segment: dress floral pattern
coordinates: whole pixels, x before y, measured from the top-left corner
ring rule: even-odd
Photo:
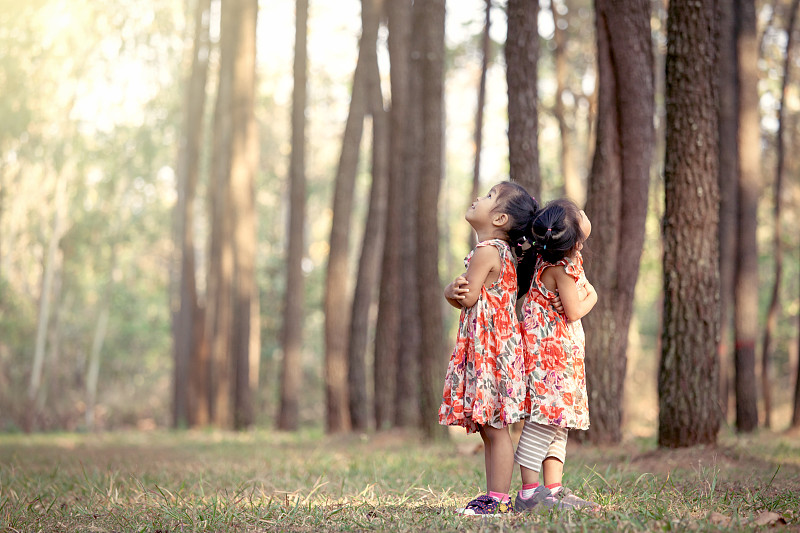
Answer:
[[[489,287],[483,286],[478,300],[472,307],[462,309],[460,319],[456,346],[449,361],[439,415],[439,424],[463,426],[470,433],[476,432],[484,425],[499,428],[523,419],[525,415],[527,395],[525,377],[525,364],[519,324],[515,312],[517,286],[516,261],[507,243],[497,238],[479,243],[476,247],[493,246],[500,252],[502,268],[497,281]],[[475,250],[464,259],[467,267]]]
[[[567,273],[575,279],[579,293],[583,293],[587,280],[584,273],[582,257],[579,251],[575,257],[562,259],[554,265],[539,259],[534,272],[531,288],[527,293],[522,303],[523,329],[523,343],[526,354],[526,367],[531,421],[541,424],[578,429],[589,429],[588,399],[586,389],[585,364],[585,340],[584,331],[580,320],[569,322],[564,314],[560,314],[552,306],[549,300],[556,295],[547,289],[541,281],[541,276],[545,269],[552,266],[563,266]]]

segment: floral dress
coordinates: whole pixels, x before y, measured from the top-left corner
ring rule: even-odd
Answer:
[[[439,410],[439,422],[443,425],[455,425],[465,427],[468,433],[477,432],[485,424],[499,429],[524,418],[526,398],[525,366],[519,325],[515,312],[517,286],[516,261],[507,243],[497,238],[479,243],[476,247],[495,246],[501,257],[501,272],[496,282],[489,287],[483,286],[477,302],[471,307],[462,309],[457,337],[457,344],[450,358],[444,384],[443,400]],[[474,249],[465,260],[466,267],[474,253]]]
[[[552,266],[563,266],[567,273],[575,280],[580,293],[587,283],[584,271],[582,257],[579,251],[575,257],[562,259],[554,265],[539,259],[534,272],[531,288],[526,295],[522,305],[523,327],[523,342],[526,353],[526,369],[528,373],[529,413],[532,422],[566,428],[589,429],[589,418],[584,359],[585,355],[585,340],[584,331],[580,320],[569,322],[564,314],[558,313],[552,306],[549,300],[556,295],[547,289],[541,281],[541,276],[545,269]]]

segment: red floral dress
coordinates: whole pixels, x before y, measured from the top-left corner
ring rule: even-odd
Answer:
[[[443,425],[455,425],[465,427],[468,433],[477,432],[485,424],[499,429],[524,418],[526,398],[525,366],[519,325],[515,312],[517,286],[516,261],[507,243],[497,238],[481,242],[477,246],[495,246],[500,254],[502,267],[497,281],[489,287],[483,286],[477,302],[471,307],[462,309],[457,337],[457,344],[450,358],[444,384],[443,400],[439,410],[439,423]],[[464,259],[467,266],[475,250]]]
[[[584,331],[580,320],[570,322],[552,307],[550,299],[556,295],[547,289],[541,281],[541,276],[545,269],[552,266],[563,266],[567,273],[574,278],[580,292],[587,282],[583,268],[582,255],[578,252],[575,257],[563,259],[554,265],[540,259],[536,265],[531,288],[524,298],[522,307],[523,323],[523,342],[526,352],[526,369],[528,373],[529,413],[532,422],[566,428],[589,429],[589,418],[584,359],[585,355],[585,340]]]

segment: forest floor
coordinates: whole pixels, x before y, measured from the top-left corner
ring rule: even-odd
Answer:
[[[453,432],[449,440],[426,444],[413,432],[393,431],[358,435],[324,436],[318,429],[286,434],[259,430],[242,433],[180,431],[118,432],[95,434],[0,435],[0,532],[37,531],[137,531],[160,532],[199,531],[678,531],[746,531],[772,529],[800,532],[800,434],[763,432],[741,437],[723,431],[717,445],[673,450],[658,449],[653,439],[633,439],[613,448],[569,443],[564,482],[576,493],[603,505],[599,513],[514,514],[496,518],[465,518],[452,511],[483,491],[483,455],[478,437]],[[511,492],[519,489],[519,474],[515,471]]]

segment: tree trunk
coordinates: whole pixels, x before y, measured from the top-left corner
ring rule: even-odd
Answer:
[[[95,410],[101,357],[103,345],[107,334],[113,288],[113,273],[116,266],[116,252],[112,243],[110,266],[106,283],[99,301],[99,309],[98,316],[89,357],[89,362],[86,380],[86,400],[85,423],[88,431],[93,431],[95,426]]]
[[[37,331],[31,372],[27,394],[28,408],[26,411],[25,432],[33,431],[38,414],[35,409],[40,390],[46,345],[46,338],[51,310],[52,289],[57,267],[57,256],[61,240],[65,230],[65,222],[67,207],[67,178],[59,174],[56,179],[54,199],[54,208],[52,230],[44,264],[39,304],[39,311],[37,323]]]
[[[232,402],[234,370],[230,352],[233,315],[233,290],[234,260],[231,236],[230,195],[230,162],[231,158],[232,118],[229,112],[229,104],[233,88],[233,68],[235,52],[235,20],[232,15],[232,3],[226,3],[222,7],[220,37],[220,69],[214,120],[214,136],[209,190],[210,206],[210,244],[209,249],[205,332],[209,363],[209,407],[212,424],[222,428],[233,428]]]
[[[799,0],[793,0],[790,8],[787,35],[786,52],[784,58],[782,87],[780,104],[778,112],[778,129],[776,137],[776,168],[773,198],[773,223],[774,277],[763,340],[762,353],[762,391],[764,402],[764,424],[766,428],[771,428],[771,397],[770,360],[774,351],[774,337],[780,306],[780,296],[782,283],[783,265],[782,226],[781,220],[783,187],[783,178],[785,163],[784,133],[786,128],[786,99],[790,82],[791,53],[793,41],[793,36]]]
[[[330,433],[349,431],[351,424],[349,415],[348,386],[348,354],[351,308],[348,286],[348,241],[352,211],[353,196],[363,124],[367,109],[367,99],[366,94],[368,69],[366,53],[367,43],[375,43],[377,36],[368,34],[368,28],[364,27],[362,33],[354,76],[351,100],[334,187],[333,212],[325,293],[325,341],[326,423],[326,431]]]
[[[508,94],[508,131],[510,178],[524,187],[529,193],[537,198],[541,197],[541,182],[539,164],[538,137],[538,93],[537,95],[539,45],[538,22],[539,4],[538,0],[508,0],[507,11],[507,38],[505,48]]]
[[[233,423],[236,430],[251,426],[254,419],[251,384],[251,367],[258,358],[251,358],[251,353],[256,356],[260,354],[257,320],[253,325],[253,315],[258,316],[258,294],[255,277],[256,223],[254,199],[255,195],[255,177],[258,165],[258,150],[257,133],[254,113],[255,97],[256,33],[258,6],[258,0],[230,0],[233,5],[235,47],[232,94],[229,109],[233,122],[231,142],[230,185],[232,228],[232,237],[234,244],[234,272],[233,315],[231,342],[231,353],[234,376]]]
[[[738,134],[740,171],[739,175],[738,202],[734,321],[735,329],[735,358],[736,424],[738,432],[749,432],[757,429],[758,421],[755,363],[755,347],[758,324],[758,284],[757,277],[758,263],[756,241],[757,212],[760,183],[760,121],[758,107],[757,74],[758,46],[754,0],[736,0],[738,72],[739,100],[739,117]]]
[[[417,274],[417,285],[421,328],[420,347],[420,376],[421,394],[420,401],[421,423],[425,436],[430,439],[446,436],[438,422],[437,413],[440,402],[445,350],[443,338],[441,284],[438,269],[439,254],[438,201],[443,168],[444,113],[443,96],[444,68],[445,0],[426,0],[417,2],[421,17],[414,22],[422,22],[424,52],[421,65],[423,83],[421,104],[423,117],[421,134],[423,145],[420,178],[417,199],[418,206],[417,247],[418,251]]]
[[[726,421],[731,388],[732,346],[732,327],[733,295],[735,291],[734,279],[737,233],[731,229],[736,227],[738,205],[737,188],[739,170],[738,159],[738,88],[736,58],[735,17],[733,5],[729,2],[720,2],[718,5],[719,19],[718,41],[719,45],[718,81],[719,93],[719,187],[720,191],[719,224],[720,316],[720,337],[718,347],[720,370],[720,404],[722,419]]]
[[[596,0],[598,49],[599,99],[597,142],[591,173],[586,211],[595,228],[587,244],[590,250],[586,257],[586,273],[601,296],[596,306],[584,319],[586,334],[586,366],[591,420],[590,439],[597,443],[618,443],[621,439],[622,407],[618,392],[623,389],[627,362],[627,342],[635,288],[644,241],[650,171],[655,142],[653,119],[655,94],[653,71],[654,63],[650,31],[650,4],[645,0],[630,0],[622,8],[616,3]]]
[[[662,349],[658,380],[659,404],[658,442],[661,447],[682,447],[716,442],[719,426],[717,370],[718,298],[719,289],[717,232],[718,220],[718,139],[716,97],[715,1],[672,0],[669,4],[665,99],[666,105],[665,209],[663,224],[664,238],[664,295]]]
[[[406,190],[404,174],[408,99],[408,86],[411,1],[388,1],[387,6],[389,34],[388,41],[391,68],[390,75],[391,88],[390,131],[390,158],[388,174],[388,194],[392,201],[388,202],[382,265],[380,295],[374,354],[374,411],[375,425],[378,430],[385,429],[396,423],[406,425],[413,423],[417,414],[415,402],[395,401],[395,395],[398,388],[407,393],[416,381],[414,375],[405,375],[409,371],[398,372],[398,360],[401,335],[401,295],[408,294],[401,289],[403,272],[401,260],[404,218],[411,218],[404,209],[404,198]],[[413,399],[417,394],[409,394]]]
[[[297,430],[299,422],[299,398],[302,379],[302,335],[304,300],[304,283],[302,265],[304,249],[306,194],[305,157],[306,137],[305,132],[306,124],[305,115],[307,103],[307,46],[308,0],[296,0],[296,17],[293,102],[292,107],[292,147],[289,172],[290,207],[289,224],[287,230],[287,241],[286,290],[284,299],[283,346],[283,359],[280,385],[281,391],[277,428],[284,430]]]
[[[565,196],[571,199],[581,206],[586,203],[586,189],[582,183],[581,177],[576,166],[572,139],[574,133],[567,120],[563,97],[567,88],[567,77],[569,69],[568,58],[566,52],[567,41],[565,28],[561,23],[564,17],[560,15],[555,2],[551,0],[550,7],[552,13],[554,26],[553,51],[555,67],[556,87],[554,114],[559,126],[561,144],[560,157],[560,168],[563,179]]]
[[[367,390],[366,367],[366,352],[371,330],[370,317],[375,290],[380,280],[380,266],[383,253],[383,240],[374,238],[385,233],[387,199],[389,143],[387,118],[380,83],[380,73],[377,58],[377,41],[362,42],[360,51],[366,55],[366,95],[372,120],[373,139],[372,144],[372,185],[353,301],[348,350],[348,391],[349,411],[353,430],[368,430],[370,419],[370,405]],[[383,0],[362,0],[362,22],[365,34],[374,35],[376,39],[383,7]]]
[[[206,96],[209,48],[209,21],[210,0],[197,1],[194,17],[194,35],[191,68],[185,91],[183,128],[176,173],[177,193],[175,235],[177,240],[175,244],[178,267],[177,309],[173,313],[173,329],[174,369],[172,427],[181,427],[189,425],[204,425],[208,423],[207,399],[203,385],[207,380],[206,363],[200,360],[200,347],[196,341],[198,336],[195,330],[202,327],[201,314],[197,297],[194,237],[194,202],[199,171],[200,149],[202,142],[203,120]]]
[[[480,172],[483,130],[483,119],[486,95],[486,82],[491,44],[490,33],[492,0],[486,0],[485,11],[485,22],[482,37],[481,60],[481,68],[477,99],[474,137],[475,151],[471,194],[468,200],[468,204],[480,195]],[[473,249],[477,244],[477,237],[474,231],[470,231],[469,236],[469,249]]]

